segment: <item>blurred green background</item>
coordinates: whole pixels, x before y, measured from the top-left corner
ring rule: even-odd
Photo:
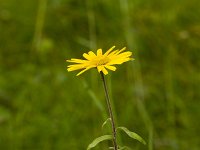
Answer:
[[[117,71],[106,76],[108,82],[114,109],[115,116],[118,126],[125,126],[142,136],[149,143],[145,146],[121,133],[118,138],[120,144],[128,146],[135,150],[200,150],[200,139],[198,134],[200,130],[200,60],[200,0],[194,0],[117,0],[0,0],[0,150],[79,150],[86,149],[87,145],[95,138],[109,132],[109,124],[102,130],[101,126],[107,117],[106,105],[100,76],[95,69],[88,71],[79,77],[74,76],[79,72],[66,72],[67,64],[64,60],[72,58],[82,58],[82,53],[101,48],[105,51],[115,44],[118,49],[125,46],[133,53],[135,60],[124,64],[118,67]],[[98,150],[106,149],[113,144],[104,142],[94,149]]]

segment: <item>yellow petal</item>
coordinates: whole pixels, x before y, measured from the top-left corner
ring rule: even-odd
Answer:
[[[103,66],[102,71],[106,76],[108,73],[108,72]]]
[[[106,56],[116,47],[114,46],[110,48],[104,55]]]
[[[65,60],[68,62],[80,63],[84,63],[88,61],[80,59],[79,59],[73,59],[69,60]]]
[[[97,69],[100,74],[100,71],[102,71],[103,67],[101,66],[97,66]]]
[[[95,53],[91,51],[88,52],[88,53],[91,58],[92,58],[96,57]]]
[[[132,58],[119,58],[121,59],[117,59],[110,61],[107,65],[121,64],[128,61],[132,60]]]
[[[109,55],[109,57],[111,61],[115,61],[121,59],[129,58],[132,54],[132,52],[127,51],[129,52],[124,52],[120,54],[116,55]]]
[[[127,48],[125,47],[123,48],[119,51],[115,54],[119,54]]]
[[[85,67],[87,65],[83,64],[75,64],[71,65],[66,66],[68,67]]]
[[[116,50],[112,52],[113,53],[108,54],[108,57],[116,56],[116,54],[117,54],[119,50]]]
[[[76,76],[78,76],[88,70],[94,67],[89,66],[91,67],[88,67],[77,74]]]
[[[116,69],[116,67],[107,65],[104,66],[110,70],[115,71]]]
[[[132,52],[128,51],[126,52],[124,52],[118,55],[118,57],[130,57],[132,54]]]
[[[70,67],[66,70],[71,71],[73,71],[85,68],[83,67]]]
[[[66,66],[69,68],[66,70],[71,71],[82,69],[88,67],[86,65],[80,64],[74,64],[76,65],[72,65]]]
[[[86,53],[84,53],[83,56],[85,58],[88,60],[91,60],[91,57]]]
[[[67,68],[68,72],[76,70],[76,69],[72,68],[68,68],[68,70]],[[80,69],[82,69],[81,67]],[[78,70],[79,69],[77,69],[77,70]]]
[[[97,52],[97,56],[102,56],[102,49],[98,49]]]

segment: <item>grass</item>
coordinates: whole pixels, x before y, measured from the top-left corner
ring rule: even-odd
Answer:
[[[188,149],[196,150],[200,147],[198,133],[200,125],[197,119],[200,115],[199,106],[200,76],[199,72],[200,64],[200,48],[199,43],[200,33],[199,0],[167,1],[128,0],[114,1],[107,1],[103,0],[91,1],[56,0],[30,1],[0,0],[0,91],[0,149],[11,150],[20,150],[27,149],[31,150],[68,149],[76,150],[85,149],[92,139],[109,131],[107,126],[101,132],[101,126],[107,117],[106,107],[102,85],[100,77],[96,70],[91,70],[77,78],[74,73],[67,73],[66,68],[67,64],[64,60],[73,57],[77,58],[91,49],[101,48],[105,51],[115,44],[119,48],[125,46],[134,53],[135,61],[131,62],[119,67],[116,72],[112,73],[107,76],[109,87],[118,125],[125,126],[141,135],[147,141],[148,145],[144,146],[138,142],[129,139],[122,133],[119,138],[121,143],[135,149],[141,150],[146,149],[165,150]],[[104,143],[95,149],[106,149],[109,143]]]

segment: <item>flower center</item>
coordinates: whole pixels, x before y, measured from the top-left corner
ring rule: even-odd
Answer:
[[[109,61],[110,60],[106,57],[104,58],[102,58],[98,61],[97,61],[96,65],[99,66],[107,64]]]

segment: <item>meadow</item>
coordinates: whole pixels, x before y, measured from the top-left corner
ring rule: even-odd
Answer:
[[[110,71],[106,78],[108,85],[116,122],[120,126],[125,126],[142,136],[148,144],[145,145],[128,137],[124,133],[120,132],[117,138],[119,143],[127,146],[134,150],[200,150],[200,144],[199,132],[200,128],[200,48],[200,0],[154,0],[150,1],[146,0],[0,0],[0,150],[84,150],[94,138],[110,132],[110,126],[106,125],[102,130],[102,124],[108,117],[102,82],[99,74],[96,69],[92,69],[77,77],[75,72],[68,72],[66,59],[83,58],[82,54],[91,50],[95,52],[99,47],[105,52],[114,45],[120,49],[125,47],[132,52],[134,60],[118,66],[115,72]],[[105,150],[112,146],[112,142],[103,142],[93,150]]]

